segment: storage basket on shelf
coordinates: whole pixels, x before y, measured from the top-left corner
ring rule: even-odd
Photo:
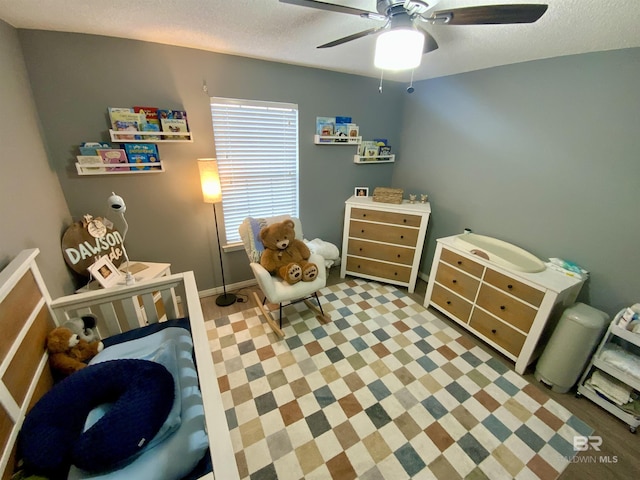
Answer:
[[[377,187],[374,189],[373,200],[375,202],[387,203],[396,204],[401,204],[403,196],[403,189],[392,188],[382,187]]]

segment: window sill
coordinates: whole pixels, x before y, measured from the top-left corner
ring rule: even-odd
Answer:
[[[225,252],[232,252],[242,250],[244,250],[244,246],[241,242],[239,243],[235,243],[227,244],[222,246],[222,250]]]

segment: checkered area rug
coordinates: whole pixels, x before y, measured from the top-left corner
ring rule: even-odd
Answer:
[[[209,339],[241,478],[254,480],[325,479],[347,480],[357,479],[556,479],[573,457],[573,436],[591,434],[593,430],[563,407],[394,287],[356,279],[321,290],[321,301],[332,322],[322,325],[302,303],[285,308],[285,340],[279,340],[255,308],[207,322]]]

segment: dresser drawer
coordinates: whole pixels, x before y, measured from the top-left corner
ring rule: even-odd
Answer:
[[[350,223],[349,236],[353,238],[358,238],[389,243],[400,245],[416,247],[419,229],[397,226],[383,225],[351,220]]]
[[[387,223],[408,226],[419,227],[421,222],[421,216],[408,214],[365,209],[356,208],[352,208],[351,213],[351,218],[355,220],[363,220],[375,222]]]
[[[409,267],[380,262],[373,260],[358,258],[347,255],[347,271],[357,274],[364,274],[378,277],[400,282],[409,282],[411,275],[411,268]]]
[[[430,303],[437,305],[459,319],[464,323],[468,322],[472,306],[472,304],[461,297],[447,290],[439,285],[434,284],[430,300]]]
[[[525,333],[529,331],[537,313],[537,310],[513,298],[490,286],[483,284],[478,295],[477,305],[497,316]]]
[[[412,265],[415,254],[415,249],[411,248],[382,244],[363,240],[349,239],[347,254],[381,260],[407,265]]]
[[[539,307],[545,294],[545,292],[532,287],[488,268],[485,274],[484,281],[493,285],[498,288],[515,296],[532,305]]]
[[[435,281],[441,285],[446,287],[474,303],[480,281],[480,280],[470,276],[444,263],[440,262],[437,271]]]
[[[518,332],[502,322],[488,314],[476,308],[473,313],[469,326],[486,338],[505,349],[513,355],[517,357],[522,349],[526,336]]]
[[[484,268],[484,266],[471,260],[467,258],[457,254],[449,250],[443,248],[441,252],[441,260],[446,262],[476,277],[481,278]]]

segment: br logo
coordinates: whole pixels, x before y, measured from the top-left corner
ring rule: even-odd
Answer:
[[[574,451],[586,451],[592,449],[596,451],[600,451],[600,447],[603,442],[602,438],[599,436],[573,436],[573,447]]]

